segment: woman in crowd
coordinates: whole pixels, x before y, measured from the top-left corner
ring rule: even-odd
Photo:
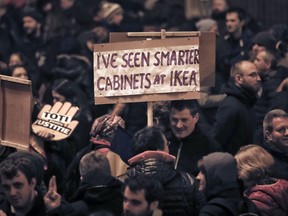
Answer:
[[[239,178],[243,181],[245,189],[244,195],[251,199],[258,209],[262,216],[269,216],[273,215],[282,216],[287,215],[288,209],[288,181],[283,179],[278,179],[274,178],[270,173],[273,168],[274,164],[273,158],[266,150],[259,146],[254,144],[252,144],[245,146],[241,147],[235,156],[237,163],[238,172]]]

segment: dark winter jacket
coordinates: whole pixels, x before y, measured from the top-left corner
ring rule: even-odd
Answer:
[[[169,149],[169,153],[177,157],[178,149],[181,148],[181,149],[178,161],[177,170],[184,171],[194,175],[195,177],[199,171],[197,165],[198,160],[204,156],[210,153],[220,150],[219,144],[211,137],[204,133],[200,127],[197,124],[194,130],[189,136],[185,138],[180,140],[173,136],[171,137],[170,142]]]
[[[43,198],[41,196],[37,195],[34,200],[34,203],[32,207],[28,213],[24,216],[36,216],[34,215],[41,216],[45,216],[46,214],[45,206]],[[12,213],[11,210],[11,206],[7,200],[5,199],[5,195],[1,193],[0,196],[0,210],[4,211],[5,212],[7,216],[15,216],[15,213]],[[40,194],[39,192],[38,194]]]
[[[188,216],[198,215],[199,209],[205,204],[204,193],[199,192],[197,183],[195,180],[195,178],[187,173],[178,171],[173,168],[174,160],[175,159],[173,156],[161,151],[147,151],[137,155],[129,160],[130,167],[128,171],[128,176],[133,176],[138,175],[143,172],[145,175],[149,175],[159,180],[163,184],[164,192],[163,199],[160,206],[163,212],[163,216]]]
[[[286,180],[278,180],[274,183],[268,184],[256,185],[250,188],[245,191],[245,195],[252,200],[261,213],[261,216],[269,216],[273,215],[282,216],[286,216],[288,213],[288,181]]]
[[[122,203],[123,203],[121,191],[122,184],[120,181],[109,175],[100,171],[89,173],[81,183],[81,184],[71,200],[73,200],[69,203],[63,203],[49,215],[73,216],[84,216],[88,215],[93,212],[102,211],[106,211],[111,213],[114,215],[121,215],[123,210],[122,207]]]
[[[260,97],[255,104],[254,107],[255,112],[257,120],[257,126],[258,124],[261,128],[262,126],[264,117],[267,112],[271,110],[271,106],[273,106],[275,102],[274,99],[276,95],[276,90],[277,88],[286,77],[288,77],[288,71],[286,68],[282,67],[278,67],[274,75],[270,76],[265,79],[262,79],[262,93]]]
[[[207,204],[201,209],[199,216],[231,216],[231,213],[221,206],[213,204],[216,198],[220,198],[225,200],[229,206],[237,211],[238,204],[241,200],[241,193],[237,179],[237,167],[235,158],[231,154],[222,152],[215,152],[203,157],[203,173],[205,173],[206,185],[205,192],[207,200]]]
[[[273,150],[272,143],[268,144],[265,140],[261,146],[262,147],[270,153],[273,157],[275,163],[274,164],[272,171],[271,176],[279,179],[283,179],[288,180],[288,155],[287,153],[283,153],[274,149]]]
[[[244,89],[236,86],[232,80],[229,80],[223,91],[227,95],[222,102],[219,107],[216,114],[212,132],[215,138],[222,146],[224,151],[234,154],[238,151],[241,146],[253,143],[253,136],[255,128],[255,114],[252,108],[257,99],[255,94]]]

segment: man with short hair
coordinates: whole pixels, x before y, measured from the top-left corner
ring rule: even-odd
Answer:
[[[238,151],[241,146],[253,143],[253,138],[256,122],[254,110],[252,108],[257,99],[257,94],[261,86],[261,80],[257,68],[252,62],[243,60],[237,63],[231,68],[230,79],[224,87],[223,93],[227,95],[218,108],[215,118],[212,133],[215,138],[222,146],[224,151],[234,154]]]
[[[223,81],[226,82],[229,78],[229,72],[232,66],[236,63],[243,60],[249,59],[249,52],[252,45],[254,34],[252,31],[245,27],[245,23],[247,14],[245,12],[242,8],[232,7],[227,10],[226,15],[226,35],[222,36],[220,41],[217,45],[217,71],[219,71],[223,77]]]
[[[203,156],[221,149],[217,141],[204,132],[200,126],[199,127],[200,113],[199,106],[196,100],[174,100],[176,101],[171,101],[169,109],[170,113],[170,124],[172,135],[170,141],[169,149],[169,153],[176,157],[175,168],[178,170],[187,172],[196,176],[199,171],[197,165],[198,160],[202,158]]]
[[[0,202],[0,209],[8,216],[16,215],[27,216],[33,216],[37,215],[42,216],[46,215],[45,211],[45,207],[43,199],[35,189],[37,183],[36,176],[36,169],[33,163],[28,159],[20,157],[22,158],[8,158],[3,161],[0,165],[0,173],[2,188],[4,195]]]
[[[185,172],[181,172],[178,170],[174,169],[175,157],[172,155],[168,154],[168,142],[161,129],[154,127],[147,127],[137,131],[133,138],[134,155],[135,156],[129,159],[129,168],[127,172],[127,176],[130,177],[144,174],[148,176],[159,180],[164,188],[162,204],[161,205],[164,216],[182,216],[189,215],[191,216],[198,215],[200,209],[205,203],[204,194],[198,191],[198,186],[195,177]]]
[[[259,98],[256,102],[253,107],[256,117],[256,126],[257,128],[254,135],[254,141],[253,143],[257,144],[261,144],[263,141],[263,121],[265,114],[269,111],[276,94],[276,90],[282,81],[284,76],[281,75],[282,72],[277,70],[276,65],[277,61],[275,55],[271,52],[267,50],[262,50],[257,53],[253,62],[258,70],[261,78],[261,84],[262,88],[258,91]]]
[[[123,192],[123,216],[152,216],[154,212],[158,210],[159,204],[160,199],[161,201],[162,192],[162,188],[161,183],[157,180],[148,176],[142,175],[138,175],[135,177],[130,177],[125,179]]]
[[[268,112],[265,116],[263,123],[264,139],[263,146],[273,157],[275,161],[275,167],[272,171],[274,175],[273,177],[288,179],[288,113],[283,110],[279,109],[275,109]],[[287,171],[283,173],[283,169]],[[282,172],[276,171],[278,170],[282,170]]]

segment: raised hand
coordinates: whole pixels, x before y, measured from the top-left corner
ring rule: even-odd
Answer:
[[[7,214],[2,210],[0,210],[0,216],[7,216]]]
[[[34,133],[43,138],[53,141],[61,140],[69,137],[78,124],[78,121],[72,119],[78,111],[78,107],[72,106],[72,104],[66,101],[63,105],[61,102],[56,102],[53,106],[49,105],[45,105],[39,113],[38,118],[32,125],[32,129]]]
[[[57,177],[53,176],[50,179],[49,183],[49,187],[47,192],[44,197],[44,201],[47,211],[52,210],[60,206],[61,202],[61,195],[57,193],[57,189],[56,178]]]

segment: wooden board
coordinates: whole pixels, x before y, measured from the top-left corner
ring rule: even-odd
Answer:
[[[23,150],[28,150],[29,146],[29,142],[31,122],[32,104],[32,100],[31,81],[12,77],[0,75],[0,145],[8,146]]]
[[[128,49],[136,46],[132,42],[131,45],[124,43],[120,43],[126,41],[141,41],[139,47],[155,47],[155,43],[159,46],[167,44],[167,39],[169,39],[169,45],[171,46],[179,44],[179,38],[182,38],[183,40],[190,41],[191,44],[195,43],[193,38],[197,38],[199,44],[200,58],[200,85],[207,86],[213,86],[215,82],[215,34],[208,32],[186,32],[164,32],[164,41],[163,38],[163,32],[142,32],[136,33],[130,32],[132,33],[110,33],[110,45],[105,44],[95,45],[93,50],[97,49],[97,51],[105,50],[107,51]],[[191,99],[200,99],[200,92],[194,92],[176,93],[171,92],[167,94],[166,93],[147,95],[132,95],[128,97],[107,97],[95,98],[95,104],[102,104],[125,103],[135,102],[172,100]],[[151,44],[151,40],[155,40]],[[147,46],[148,42],[150,44]]]

